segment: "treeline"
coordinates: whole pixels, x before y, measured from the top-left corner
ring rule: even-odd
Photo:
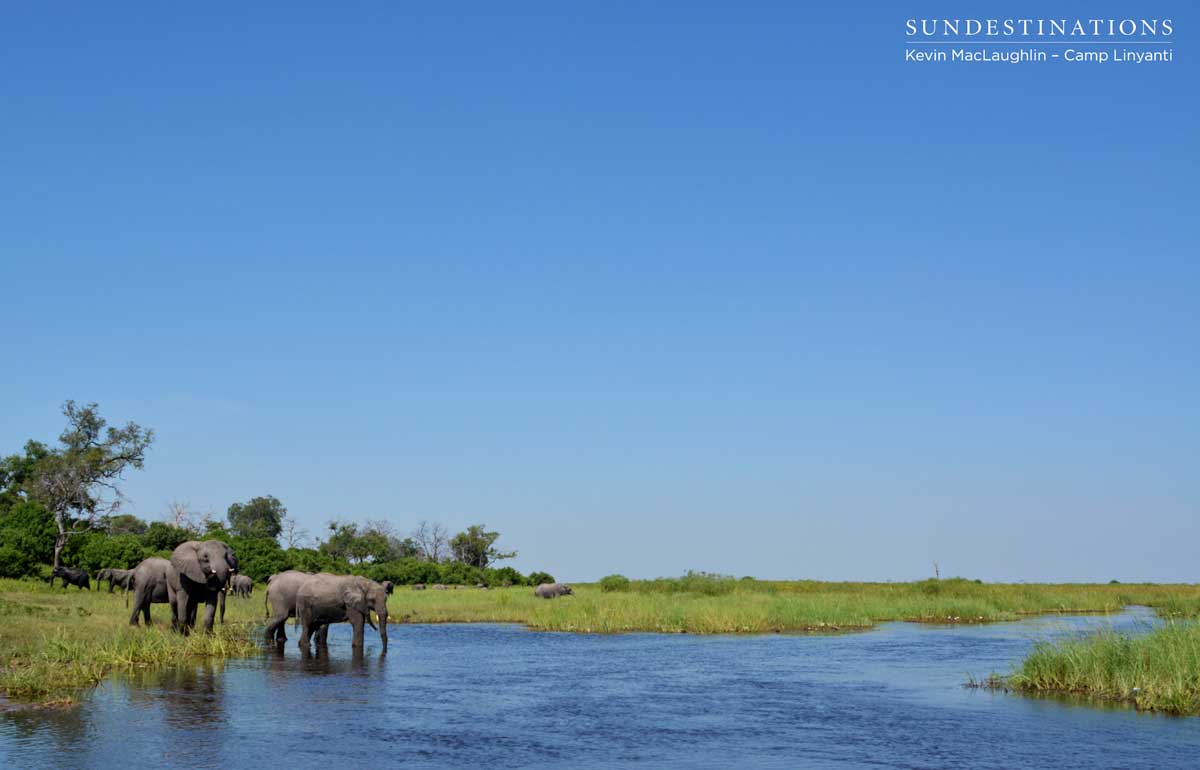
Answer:
[[[478,523],[452,536],[443,525],[421,521],[410,534],[400,534],[388,521],[330,521],[326,538],[308,546],[308,534],[299,528],[280,500],[269,495],[230,505],[223,521],[192,513],[185,504],[172,503],[164,521],[149,522],[119,511],[121,500],[118,484],[125,469],[140,469],[154,433],[131,422],[120,428],[108,427],[94,403],[81,408],[69,401],[62,408],[68,424],[55,448],[31,439],[22,453],[0,458],[0,577],[19,577],[48,574],[49,566],[60,564],[81,567],[92,573],[103,568],[132,568],[147,556],[169,556],[178,544],[195,539],[217,539],[229,543],[239,560],[239,571],[257,581],[287,569],[359,574],[400,584],[419,583],[522,585],[554,581],[544,571],[523,575],[512,567],[496,567],[497,562],[516,556],[516,552],[498,549],[499,534]]]
[[[229,543],[239,560],[239,572],[261,582],[269,575],[290,569],[360,575],[401,584],[424,583],[506,585],[533,585],[554,580],[544,571],[524,575],[510,566],[496,567],[488,545],[500,536],[477,524],[452,538],[461,548],[446,549],[444,557],[436,561],[416,547],[411,537],[396,537],[382,521],[364,524],[333,522],[329,537],[311,547],[281,545],[275,536],[235,528],[236,515],[232,513],[227,521],[204,521],[197,525],[180,526],[162,521],[147,522],[128,514],[102,518],[93,529],[70,538],[60,557],[64,564],[81,567],[92,573],[107,567],[130,569],[149,556],[168,557],[178,544],[195,539],[217,539]],[[24,502],[0,508],[0,577],[18,577],[45,574],[53,560],[56,531],[51,517],[35,503]],[[246,504],[235,504],[229,510],[270,501],[282,513],[287,512],[275,498],[257,498]],[[478,551],[474,565],[465,561],[470,551]]]

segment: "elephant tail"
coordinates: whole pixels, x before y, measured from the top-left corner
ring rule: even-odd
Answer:
[[[266,619],[270,619],[271,615],[269,605],[269,584],[264,593],[264,611]]]

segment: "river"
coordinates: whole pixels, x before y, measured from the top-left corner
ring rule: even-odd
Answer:
[[[943,627],[890,622],[865,633],[826,636],[780,635],[742,637],[641,634],[610,636],[533,632],[514,625],[394,625],[386,658],[370,631],[363,656],[351,654],[348,626],[333,627],[328,655],[301,657],[293,630],[283,655],[112,678],[72,708],[0,713],[0,767],[123,770],[146,767],[355,769],[366,767],[445,768],[719,768],[796,770],[806,768],[997,768],[1196,768],[1200,762],[1200,721],[963,688],[966,677],[1008,671],[1038,640],[1104,625],[1133,631],[1155,622],[1148,611],[1137,609],[1116,617],[1041,617],[1013,623]]]

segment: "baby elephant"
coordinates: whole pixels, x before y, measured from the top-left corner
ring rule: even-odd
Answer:
[[[566,595],[573,595],[573,591],[569,585],[561,583],[543,583],[536,587],[535,591],[535,595],[542,598],[550,599]]]
[[[53,568],[51,575],[50,582],[52,587],[56,577],[62,579],[62,586],[65,590],[68,584],[74,585],[82,589],[87,588],[90,592],[90,580],[87,572],[80,568],[72,568],[59,566]]]

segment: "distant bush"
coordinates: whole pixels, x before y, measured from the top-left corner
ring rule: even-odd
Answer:
[[[97,535],[80,539],[81,545],[72,561],[74,565],[84,568],[93,575],[99,570],[105,568],[130,569],[146,558],[148,551],[143,544],[142,538],[135,535],[122,535],[112,536]]]
[[[605,593],[618,592],[626,592],[630,590],[630,580],[626,576],[619,574],[612,574],[602,578],[599,582],[601,591]]]
[[[982,584],[982,580],[971,580],[960,577],[954,577],[943,579],[931,578],[914,583],[914,587],[923,594],[931,596],[945,595],[956,596],[968,596],[979,595]]]
[[[690,571],[680,578],[659,578],[652,580],[638,581],[633,584],[635,589],[642,593],[694,593],[712,596],[730,594],[737,588],[738,581],[733,576],[698,571]]]
[[[529,573],[528,580],[528,585],[536,586],[545,583],[552,583],[556,582],[554,577],[548,573],[540,571]]]
[[[488,569],[484,570],[484,582],[491,587],[510,586],[521,586],[526,584],[526,578],[514,568],[507,566],[495,569]]]
[[[150,551],[171,551],[182,543],[195,538],[195,534],[189,530],[162,522],[151,522],[142,538],[143,543]]]
[[[17,544],[4,543],[0,545],[0,577],[9,578],[18,578],[37,573],[38,565],[34,557],[28,552],[24,550]]]

